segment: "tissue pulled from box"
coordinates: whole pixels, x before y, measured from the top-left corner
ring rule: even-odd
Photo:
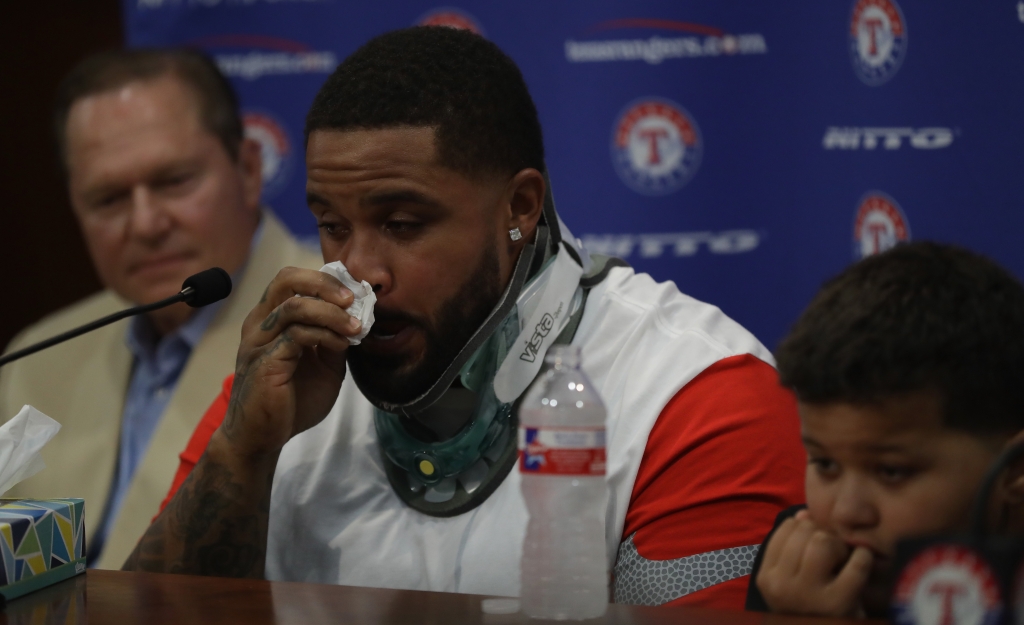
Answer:
[[[0,495],[4,494],[17,483],[34,475],[46,466],[39,453],[42,448],[60,429],[60,424],[31,406],[25,405],[16,416],[0,427]]]
[[[360,332],[356,335],[348,338],[350,345],[359,345],[368,334],[374,322],[373,308],[376,302],[376,297],[370,284],[365,281],[356,281],[341,261],[336,261],[325,265],[319,270],[336,278],[354,294],[354,303],[345,311],[351,316],[359,319],[361,326]]]

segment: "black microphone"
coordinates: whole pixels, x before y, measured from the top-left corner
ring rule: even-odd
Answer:
[[[185,280],[180,292],[168,298],[149,304],[130,308],[107,316],[7,355],[0,358],[0,367],[19,359],[125,318],[154,311],[183,301],[193,308],[202,307],[228,297],[232,289],[232,282],[227,272],[219,267],[214,267],[195,274]]]
[[[192,307],[197,308],[222,300],[230,295],[232,288],[232,280],[226,271],[218,267],[214,267],[192,275],[183,282],[179,296],[184,296],[183,301]]]

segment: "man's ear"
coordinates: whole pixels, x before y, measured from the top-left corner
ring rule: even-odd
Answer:
[[[238,161],[238,167],[242,177],[244,202],[247,209],[258,211],[260,204],[260,197],[262,189],[262,156],[260,144],[252,139],[244,138],[239,146]]]
[[[508,203],[507,223],[504,229],[511,230],[518,228],[522,235],[521,246],[533,240],[533,236],[542,213],[546,187],[544,177],[537,169],[528,168],[520,171],[510,180],[506,188],[506,195]]]

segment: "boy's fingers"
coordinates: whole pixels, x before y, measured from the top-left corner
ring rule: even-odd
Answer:
[[[857,598],[867,582],[872,570],[873,556],[870,550],[859,545],[854,550],[849,559],[830,586],[830,589],[836,593],[837,598],[842,598],[843,603],[853,602]]]
[[[807,573],[818,579],[825,580],[830,579],[839,564],[844,562],[850,554],[849,547],[836,536],[823,530],[816,530],[811,537],[804,552],[800,567],[801,573]]]
[[[762,570],[774,567],[777,563],[784,549],[786,543],[790,535],[795,528],[795,522],[792,517],[783,521],[775,531],[765,548],[765,554],[762,563]]]
[[[786,574],[793,575],[798,574],[807,545],[817,528],[810,520],[794,520],[794,528],[787,540],[776,564],[777,568]]]
[[[800,510],[795,514],[793,518],[797,520],[806,520],[810,519],[810,514],[808,509],[805,508]]]

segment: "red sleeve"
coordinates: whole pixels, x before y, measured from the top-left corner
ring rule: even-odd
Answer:
[[[673,560],[729,548],[759,545],[771,529],[778,511],[804,501],[805,460],[794,396],[778,385],[776,370],[749,354],[722,359],[704,371],[677,393],[664,408],[650,434],[627,510],[622,541],[632,536],[638,555],[648,560]],[[690,605],[743,610],[749,574],[672,599],[667,605]]]
[[[179,456],[180,462],[169,492],[161,504],[159,509],[161,513],[169,503],[204,453],[213,434],[221,424],[226,414],[230,398],[234,375],[233,373],[224,380],[222,391],[206,411],[196,428],[184,451]]]

